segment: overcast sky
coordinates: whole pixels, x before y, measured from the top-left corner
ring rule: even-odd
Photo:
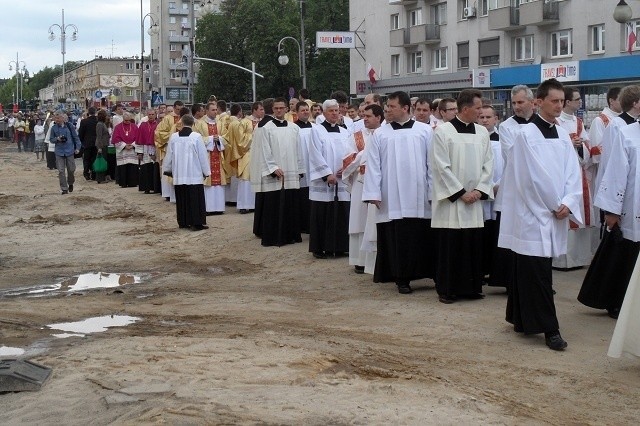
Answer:
[[[15,75],[15,71],[9,71],[9,61],[16,61],[16,51],[19,55],[19,61],[24,61],[29,74],[33,74],[46,66],[62,65],[60,31],[57,27],[53,30],[56,36],[55,41],[50,41],[48,30],[52,24],[62,25],[62,8],[65,15],[65,25],[74,24],[78,29],[78,37],[76,41],[71,41],[72,28],[67,29],[66,61],[81,60],[92,60],[97,54],[104,57],[140,55],[140,0],[35,0],[26,1],[14,0],[0,0],[2,4],[2,15],[0,19],[0,30],[3,34],[0,51],[0,78],[8,78]],[[146,33],[149,26],[149,18],[145,19],[145,55],[150,52],[149,37]],[[149,0],[143,0],[144,15],[149,12]]]

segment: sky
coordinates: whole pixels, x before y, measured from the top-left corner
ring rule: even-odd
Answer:
[[[52,67],[62,64],[60,31],[56,26],[53,30],[56,37],[54,41],[49,40],[49,27],[54,24],[62,25],[62,9],[64,9],[65,25],[73,24],[78,28],[77,41],[71,41],[72,28],[67,28],[66,50],[65,61],[93,60],[97,54],[106,57],[116,57],[140,55],[141,48],[140,37],[140,0],[32,0],[28,1],[12,0],[0,0],[2,6],[2,14],[0,18],[0,29],[3,34],[0,52],[0,78],[9,78],[15,75],[15,67],[10,72],[9,61],[16,61],[16,51],[20,62],[24,62],[29,73],[33,74],[47,66]],[[149,37],[146,32],[150,24],[150,19],[145,18],[145,55],[150,53]],[[149,12],[149,0],[143,0],[143,16]]]

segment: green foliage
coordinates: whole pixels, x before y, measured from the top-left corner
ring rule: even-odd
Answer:
[[[298,91],[302,86],[302,79],[299,73],[299,47],[293,40],[285,40],[282,45],[289,60],[288,66],[279,66],[277,43],[284,37],[300,38],[300,4],[298,0],[226,0],[222,5],[220,14],[209,14],[200,19],[196,35],[196,51],[199,56],[229,62],[250,69],[253,61],[256,65],[256,72],[264,75],[265,79],[257,78],[257,99],[276,96],[286,96],[290,86]],[[349,51],[342,49],[327,49],[315,51],[315,31],[348,30],[348,0],[306,0],[305,5],[305,49],[307,69],[307,85],[314,100],[324,100],[332,90],[340,89],[348,91],[349,83]],[[251,101],[251,74],[223,64],[201,61],[198,82],[195,87],[195,99],[203,101],[213,94],[220,99],[239,101]]]

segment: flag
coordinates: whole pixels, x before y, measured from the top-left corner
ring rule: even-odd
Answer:
[[[371,64],[367,64],[367,75],[371,84],[375,84],[377,80],[378,77],[375,70],[372,66]]]
[[[637,40],[637,38],[636,34],[633,29],[633,26],[629,24],[628,27],[629,34],[628,37],[628,54],[632,54],[633,49],[636,44]]]

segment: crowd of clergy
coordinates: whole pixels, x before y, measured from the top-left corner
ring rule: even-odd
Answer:
[[[640,146],[640,86],[611,89],[607,95],[608,105],[587,129],[576,113],[582,107],[580,92],[553,79],[542,82],[535,91],[522,84],[511,89],[512,116],[500,121],[495,110],[475,88],[461,91],[456,99],[411,98],[403,91],[387,95],[385,103],[377,94],[368,94],[360,105],[351,105],[345,92],[335,92],[323,103],[313,103],[303,88],[300,99],[271,98],[253,103],[250,115],[245,116],[239,104],[228,105],[212,97],[207,104],[195,104],[188,108],[180,102],[150,110],[138,123],[133,115],[116,109],[108,135],[97,138],[94,150],[85,161],[85,178],[102,181],[109,175],[123,187],[136,186],[146,193],[156,193],[175,204],[178,226],[196,231],[207,229],[207,216],[223,214],[228,205],[235,205],[240,214],[254,213],[253,232],[265,247],[303,242],[300,234],[309,233],[309,252],[317,259],[345,257],[356,273],[372,274],[374,283],[394,282],[400,294],[412,294],[411,282],[427,278],[434,280],[439,301],[448,305],[462,299],[484,299],[483,285],[505,287],[507,294],[506,319],[518,333],[544,335],[547,347],[562,351],[568,344],[561,336],[554,301],[552,270],[589,266],[578,300],[587,306],[604,310],[618,321],[610,352],[615,357],[626,351],[640,356],[640,345],[629,340],[640,332],[631,319],[640,308],[640,293],[635,288],[640,279],[636,261],[640,247],[640,177],[637,152]],[[103,177],[91,172],[91,159],[104,152],[111,166]]]

